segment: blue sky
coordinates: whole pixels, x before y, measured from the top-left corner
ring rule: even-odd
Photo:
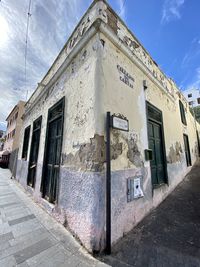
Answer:
[[[27,81],[25,84],[24,73],[24,64],[25,42],[27,14],[29,0],[1,0],[0,5],[0,64],[1,68],[0,77],[0,128],[6,129],[5,119],[9,112],[19,99],[25,99],[27,88],[30,95],[48,70],[52,63],[83,14],[92,2],[91,0],[32,0],[28,45],[27,64]],[[200,9],[200,1],[195,0],[108,0],[109,3],[123,19],[129,28],[135,35],[165,73],[176,81],[177,85],[183,90],[192,87],[196,87],[200,88],[200,21],[199,17]]]

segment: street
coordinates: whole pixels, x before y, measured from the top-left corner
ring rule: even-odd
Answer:
[[[67,230],[50,216],[27,195],[19,185],[14,181],[10,179],[8,170],[0,169],[0,266],[10,267],[11,266],[19,266],[23,267],[30,266],[72,266],[85,267],[89,266],[100,267],[106,266],[123,267],[133,266],[140,267],[200,267],[200,165],[198,162],[192,169],[185,179],[159,207],[153,211],[136,227],[126,236],[114,245],[112,251],[112,255],[99,257],[100,260],[105,262],[106,264],[95,259],[83,249]]]
[[[74,267],[85,267],[90,266],[99,267],[108,266],[91,257],[63,226],[57,222],[37,205],[23,190],[16,182],[10,179],[10,170],[0,169],[0,267],[7,267],[16,266],[25,267],[30,266],[55,267],[67,266]]]
[[[113,248],[111,256],[107,256],[103,259],[109,264],[116,267],[128,267],[132,266],[139,267],[196,267],[200,266],[200,162],[199,164],[194,165],[190,173],[186,177],[184,181],[169,195],[165,201],[161,203],[159,207],[153,211],[136,227],[124,238],[116,244]]]

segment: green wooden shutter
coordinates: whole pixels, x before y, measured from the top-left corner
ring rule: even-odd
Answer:
[[[179,104],[181,117],[181,120],[184,125],[187,125],[185,114],[185,111],[183,103],[179,100]]]

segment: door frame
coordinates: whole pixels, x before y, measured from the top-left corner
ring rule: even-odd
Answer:
[[[198,157],[200,157],[200,141],[198,129],[197,131],[196,129],[197,139],[198,153]]]
[[[42,198],[44,198],[44,188],[45,178],[47,159],[47,151],[49,135],[49,126],[52,121],[58,118],[59,117],[55,117],[53,120],[49,120],[50,112],[54,109],[59,105],[62,103],[63,107],[62,114],[62,127],[61,136],[62,134],[61,141],[61,145],[60,158],[61,160],[62,150],[63,141],[64,123],[65,105],[65,96],[64,96],[50,108],[49,107],[47,121],[45,142],[44,155],[42,171],[42,175],[40,191],[42,195]],[[56,199],[55,204],[59,203],[58,202],[59,188],[59,183],[58,185],[58,189],[56,193]],[[60,180],[58,177],[58,184]],[[60,171],[60,166],[59,168],[59,173]]]
[[[37,160],[38,162],[38,157],[40,145],[41,128],[42,124],[42,115],[36,119],[33,123],[32,131],[31,142],[30,150],[29,159],[28,168],[27,181],[27,185],[30,186],[28,183],[29,181],[30,170],[30,166],[31,162],[30,163],[31,157],[31,155],[33,147],[31,146],[33,146],[33,142],[34,128],[34,124],[38,122],[39,120],[40,122],[40,127],[39,132],[40,130],[39,137],[38,151],[37,154]],[[36,170],[35,177],[34,186],[31,187],[34,188],[35,188],[36,179],[37,167],[37,162],[36,164]]]
[[[160,125],[161,126],[161,130],[162,148],[163,155],[164,167],[164,176],[165,174],[164,180],[165,184],[167,184],[169,186],[168,174],[167,169],[167,159],[166,154],[165,139],[164,128],[163,119],[163,115],[162,111],[149,102],[147,100],[146,103],[146,119],[147,129],[148,145],[149,148],[149,141],[148,126],[148,122],[151,121]],[[160,113],[160,117],[161,117],[160,121],[150,117],[148,111],[148,107],[150,107],[159,113]],[[156,186],[152,184],[153,190],[163,184],[160,184],[156,185]],[[152,179],[151,177],[151,181],[152,183]],[[150,167],[151,169],[151,164]]]
[[[185,155],[186,163],[187,167],[193,166],[192,165],[191,153],[190,149],[189,136],[187,134],[183,134],[183,137],[184,141],[183,139],[184,143]],[[189,159],[188,160],[190,161],[187,161],[186,153],[185,138],[186,137],[188,149],[188,153]]]

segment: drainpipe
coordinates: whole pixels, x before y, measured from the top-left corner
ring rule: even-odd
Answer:
[[[110,125],[111,119],[110,112],[107,112],[106,123],[106,252],[109,256],[111,253],[111,166],[110,147]]]

